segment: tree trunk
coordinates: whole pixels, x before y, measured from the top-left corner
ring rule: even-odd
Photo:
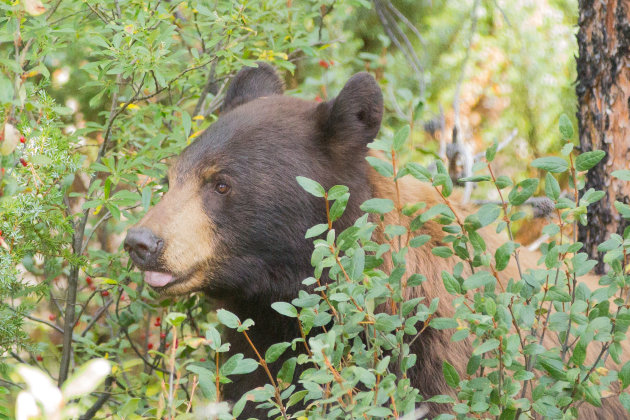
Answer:
[[[589,171],[586,178],[586,190],[593,188],[606,192],[606,196],[599,202],[590,206],[588,210],[588,226],[580,226],[579,237],[589,255],[599,261],[595,272],[604,273],[603,255],[597,252],[597,245],[607,239],[611,233],[622,234],[628,224],[614,209],[615,199],[628,204],[630,195],[630,183],[612,178],[610,174],[614,170],[630,168],[630,0],[579,0],[579,18],[577,71],[578,75],[577,83],[579,136],[582,153],[596,148],[606,152],[606,157],[596,166]]]

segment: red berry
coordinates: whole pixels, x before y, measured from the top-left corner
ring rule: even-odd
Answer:
[[[153,347],[153,343],[148,343],[147,347],[150,351]]]
[[[86,282],[89,286],[90,285],[92,284],[92,280],[91,277],[87,276],[89,277],[86,277]]]
[[[3,233],[1,229],[0,231],[0,236],[2,236],[2,232]]]
[[[27,165],[27,163],[25,159],[24,158],[20,158],[20,162],[22,165],[22,166],[26,167]]]
[[[101,292],[101,296],[105,297],[109,296],[109,291],[105,290]]]
[[[165,345],[166,348],[170,347],[170,343],[168,341]]]
[[[164,333],[160,333],[160,339],[164,339],[166,338],[166,334]]]
[[[205,362],[206,360],[206,358],[200,358],[201,363],[202,362]]]
[[[319,65],[323,68],[328,69],[330,65],[328,62],[322,59],[322,60],[319,61]]]
[[[21,136],[19,140],[20,140],[21,143],[25,143],[26,141],[25,137],[23,136]]]
[[[41,362],[43,359],[44,358],[40,355],[37,355],[36,358],[36,360]]]
[[[316,95],[315,99],[316,103],[317,101],[318,103],[323,101],[323,99],[319,96],[321,95]]]
[[[155,322],[154,325],[156,327],[160,327],[161,325],[161,318],[159,317],[157,317]]]
[[[49,316],[49,320],[52,321],[54,321],[56,318],[54,314],[50,314]]]
[[[330,66],[333,66],[335,64],[333,60],[330,60],[329,63]]]

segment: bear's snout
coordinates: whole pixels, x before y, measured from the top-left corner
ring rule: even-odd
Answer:
[[[136,265],[141,269],[147,271],[156,271],[160,269],[159,258],[163,250],[164,241],[158,237],[149,229],[145,227],[130,228],[124,242],[124,248],[129,254]]]

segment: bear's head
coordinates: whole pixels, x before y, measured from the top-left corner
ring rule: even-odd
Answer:
[[[320,104],[283,95],[283,84],[271,66],[260,62],[256,68],[244,68],[236,75],[227,92],[220,118],[180,154],[168,171],[169,190],[126,235],[125,246],[136,266],[145,272],[145,282],[168,296],[201,290],[218,299],[234,297],[259,299],[263,296],[293,295],[300,286],[300,280],[312,273],[310,265],[311,241],[304,238],[305,231],[313,225],[326,222],[325,202],[304,192],[295,179],[299,175],[319,181],[326,189],[342,183],[350,188],[350,198],[345,215],[333,224],[337,232],[347,227],[360,215],[359,205],[371,195],[365,159],[367,147],[379,131],[383,109],[382,93],[375,80],[367,72],[353,75],[335,99]]]

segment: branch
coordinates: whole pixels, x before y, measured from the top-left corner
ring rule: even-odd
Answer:
[[[54,329],[59,332],[59,333],[64,334],[64,330],[62,329],[58,326],[48,321],[34,317],[33,317],[28,314],[22,314],[17,311],[17,310],[9,305],[6,305],[7,308],[13,312],[24,317],[36,322],[44,324]]]
[[[94,404],[82,415],[78,418],[81,420],[89,420],[93,418],[100,409],[111,396],[111,387],[114,380],[113,376],[108,376],[105,381],[105,392],[101,394]]]
[[[462,64],[462,68],[456,87],[453,103],[454,116],[453,139],[453,143],[457,143],[459,140],[458,135],[461,130],[459,114],[460,114],[460,98],[461,88],[465,76],[466,70],[470,55],[477,24],[477,19],[476,12],[480,2],[479,0],[475,0],[471,13],[471,18],[472,20],[469,38],[465,56]]]
[[[97,312],[81,334],[81,337],[84,337],[89,330],[93,327],[100,318],[107,310],[112,303],[113,303],[113,299],[109,298],[105,303]]]
[[[387,35],[394,44],[401,52],[407,62],[415,73],[418,80],[419,89],[421,98],[424,94],[424,69],[409,39],[400,28],[397,23],[395,18],[387,7],[382,4],[382,0],[373,0],[374,8],[381,23]],[[390,5],[390,9],[396,9]],[[383,1],[389,2],[388,0]]]
[[[72,336],[75,323],[75,310],[79,273],[80,267],[78,262],[71,265],[69,277],[68,278],[68,286],[66,294],[66,304],[64,318],[64,332],[62,354],[59,371],[58,385],[61,386],[67,378],[69,369],[72,350]],[[111,103],[109,120],[106,127],[103,144],[99,150],[96,162],[101,162],[102,159],[108,148],[111,137],[112,128],[115,121],[118,116],[127,109],[130,104],[137,100],[137,98],[146,78],[146,72],[138,88],[133,97],[117,110],[116,107],[118,100],[118,90],[113,94]],[[84,236],[90,209],[86,209],[83,214],[80,220],[74,223],[74,231],[72,244],[73,254],[79,258],[82,254]],[[88,192],[97,178],[98,174],[96,171],[92,176],[89,183]],[[121,83],[122,78],[119,74],[116,81],[117,85]]]

